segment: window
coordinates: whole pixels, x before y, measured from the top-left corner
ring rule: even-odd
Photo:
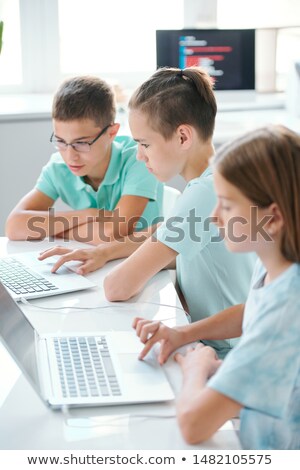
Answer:
[[[292,61],[299,60],[300,25],[294,23],[300,16],[300,0],[253,0],[249,3],[238,0],[155,0],[148,1],[138,0],[115,0],[111,1],[89,0],[0,0],[0,20],[4,21],[3,49],[0,58],[0,92],[52,93],[65,76],[80,74],[95,74],[129,89],[134,88],[151,74],[156,68],[155,30],[160,29],[180,29],[185,26],[184,21],[197,22],[206,18],[207,9],[215,14],[209,17],[210,24],[205,23],[205,27],[234,28],[275,28],[278,38],[271,44],[260,62],[264,64],[264,58],[275,54],[277,44],[276,59],[277,89],[284,89]]]
[[[113,82],[117,82],[126,87],[134,87],[155,70],[156,61],[155,32],[156,28],[183,28],[183,12],[184,0],[153,0],[146,2],[139,0],[115,0],[111,3],[95,0],[0,0],[0,19],[4,21],[4,41],[2,53],[0,57],[0,92],[52,93],[64,77],[77,74],[96,74]]]
[[[1,0],[0,7],[0,19],[4,21],[3,40],[3,45],[2,52],[0,55],[0,86],[13,85],[20,85],[22,82],[22,72],[21,49],[20,29],[19,0]]]
[[[276,79],[276,90],[281,91],[286,89],[290,71],[294,62],[300,59],[300,27],[299,23],[300,13],[300,4],[299,0],[253,0],[250,2],[243,2],[239,0],[218,0],[217,21],[220,28],[258,28],[275,31],[273,45],[274,51],[269,48],[265,48],[265,56],[262,61],[267,62],[274,52],[274,56]],[[256,45],[260,50],[265,47],[264,42]]]
[[[240,0],[218,0],[217,19],[219,28],[267,28],[291,26],[298,26],[300,13],[300,5],[299,0],[251,0],[251,2],[244,2]]]
[[[183,28],[183,0],[152,0],[148,2],[137,0],[116,0],[104,3],[97,0],[84,0],[85,13],[83,16],[82,5],[82,0],[59,0],[60,65],[62,74],[71,74],[94,73],[103,76],[108,75],[111,79],[122,77],[123,82],[143,72],[148,75],[156,69],[156,55],[155,30],[161,28]],[[128,82],[125,86],[133,85]]]
[[[277,42],[276,73],[277,71],[277,90],[285,90],[287,86],[293,63],[300,60],[300,27],[298,28],[291,28],[283,29],[278,31]]]

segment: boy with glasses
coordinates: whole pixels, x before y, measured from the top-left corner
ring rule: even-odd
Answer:
[[[52,112],[54,130],[50,139],[57,151],[43,169],[33,190],[23,197],[8,217],[6,225],[6,233],[9,238],[15,240],[29,240],[53,237],[72,239],[97,245],[101,242],[125,236],[134,230],[152,225],[161,214],[163,187],[148,171],[143,163],[136,160],[137,144],[128,136],[116,136],[120,125],[114,122],[116,113],[114,94],[107,82],[95,77],[82,76],[69,79],[60,86],[54,98]],[[52,209],[53,204],[60,197],[72,210],[57,212]]]

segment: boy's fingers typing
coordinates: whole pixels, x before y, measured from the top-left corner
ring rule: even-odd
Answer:
[[[78,250],[73,250],[75,251],[72,251],[67,254],[61,256],[53,266],[51,270],[51,272],[55,272],[64,264],[69,261],[76,260],[80,260],[83,258],[81,257],[76,255],[76,251]]]
[[[169,342],[165,340],[161,340],[161,344],[160,351],[158,356],[158,360],[161,365],[165,363],[173,351],[173,349]]]
[[[76,272],[79,274],[84,275],[90,272],[92,272],[96,270],[101,267],[100,265],[96,263],[93,259],[88,259],[87,261],[83,262],[83,264],[79,267],[78,268]]]
[[[38,258],[39,260],[43,260],[49,257],[56,255],[62,255],[70,252],[73,251],[68,248],[64,248],[60,246],[56,246],[56,247],[48,249],[40,253],[39,257]]]
[[[141,351],[139,355],[139,359],[142,360],[148,353],[156,342],[156,340],[152,337],[147,341],[145,346],[142,351]]]
[[[181,365],[184,359],[184,356],[180,353],[176,353],[174,356],[174,360],[179,364]]]
[[[149,323],[149,322],[143,325],[142,325],[138,335],[140,338],[141,342],[145,344],[148,340],[153,339],[155,336],[155,340],[154,342],[158,341],[160,338],[158,334],[160,330],[161,324],[160,322],[153,322]]]
[[[141,337],[142,331],[145,326],[152,323],[152,321],[151,320],[147,320],[144,318],[138,318],[138,319],[136,323],[134,328],[135,328],[136,334],[140,339]]]
[[[135,317],[133,321],[132,326],[135,330],[136,328],[136,327],[139,321],[143,319],[140,317]]]

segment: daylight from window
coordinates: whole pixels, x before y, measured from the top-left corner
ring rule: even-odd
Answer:
[[[21,50],[19,11],[19,0],[0,0],[0,21],[4,21],[3,40],[3,44],[2,51],[0,55],[0,85],[19,85],[22,81],[22,73]]]
[[[148,2],[137,0],[122,0],[110,2],[105,2],[105,8],[100,0],[85,0],[84,4],[87,12],[93,12],[82,18],[82,0],[59,0],[59,24],[60,36],[61,70],[63,74],[74,73],[95,73],[108,72],[112,74],[124,72],[154,71],[156,66],[155,29],[179,29],[183,27],[183,0],[152,0]],[[70,22],[70,11],[72,11],[72,18]]]

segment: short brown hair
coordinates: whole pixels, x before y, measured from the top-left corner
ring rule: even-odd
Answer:
[[[226,180],[235,186],[249,199],[259,207],[267,207],[274,202],[278,205],[284,219],[284,225],[281,250],[283,256],[288,260],[294,262],[300,262],[300,136],[286,127],[278,125],[271,125],[253,131],[219,148],[213,160],[213,165]]]
[[[96,125],[105,126],[114,122],[116,113],[115,97],[112,88],[104,81],[99,78],[90,76],[78,76],[80,77],[69,78],[61,84],[54,97],[52,109],[52,118],[63,121],[69,121],[77,119],[92,119]]]
[[[139,109],[147,115],[149,123],[153,129],[159,132],[165,139],[169,139],[180,124],[189,124],[194,126],[203,140],[211,139],[214,129],[215,119],[217,107],[213,89],[212,81],[207,73],[199,67],[191,67],[183,70],[171,67],[159,69],[134,92],[129,102],[129,109]]]

